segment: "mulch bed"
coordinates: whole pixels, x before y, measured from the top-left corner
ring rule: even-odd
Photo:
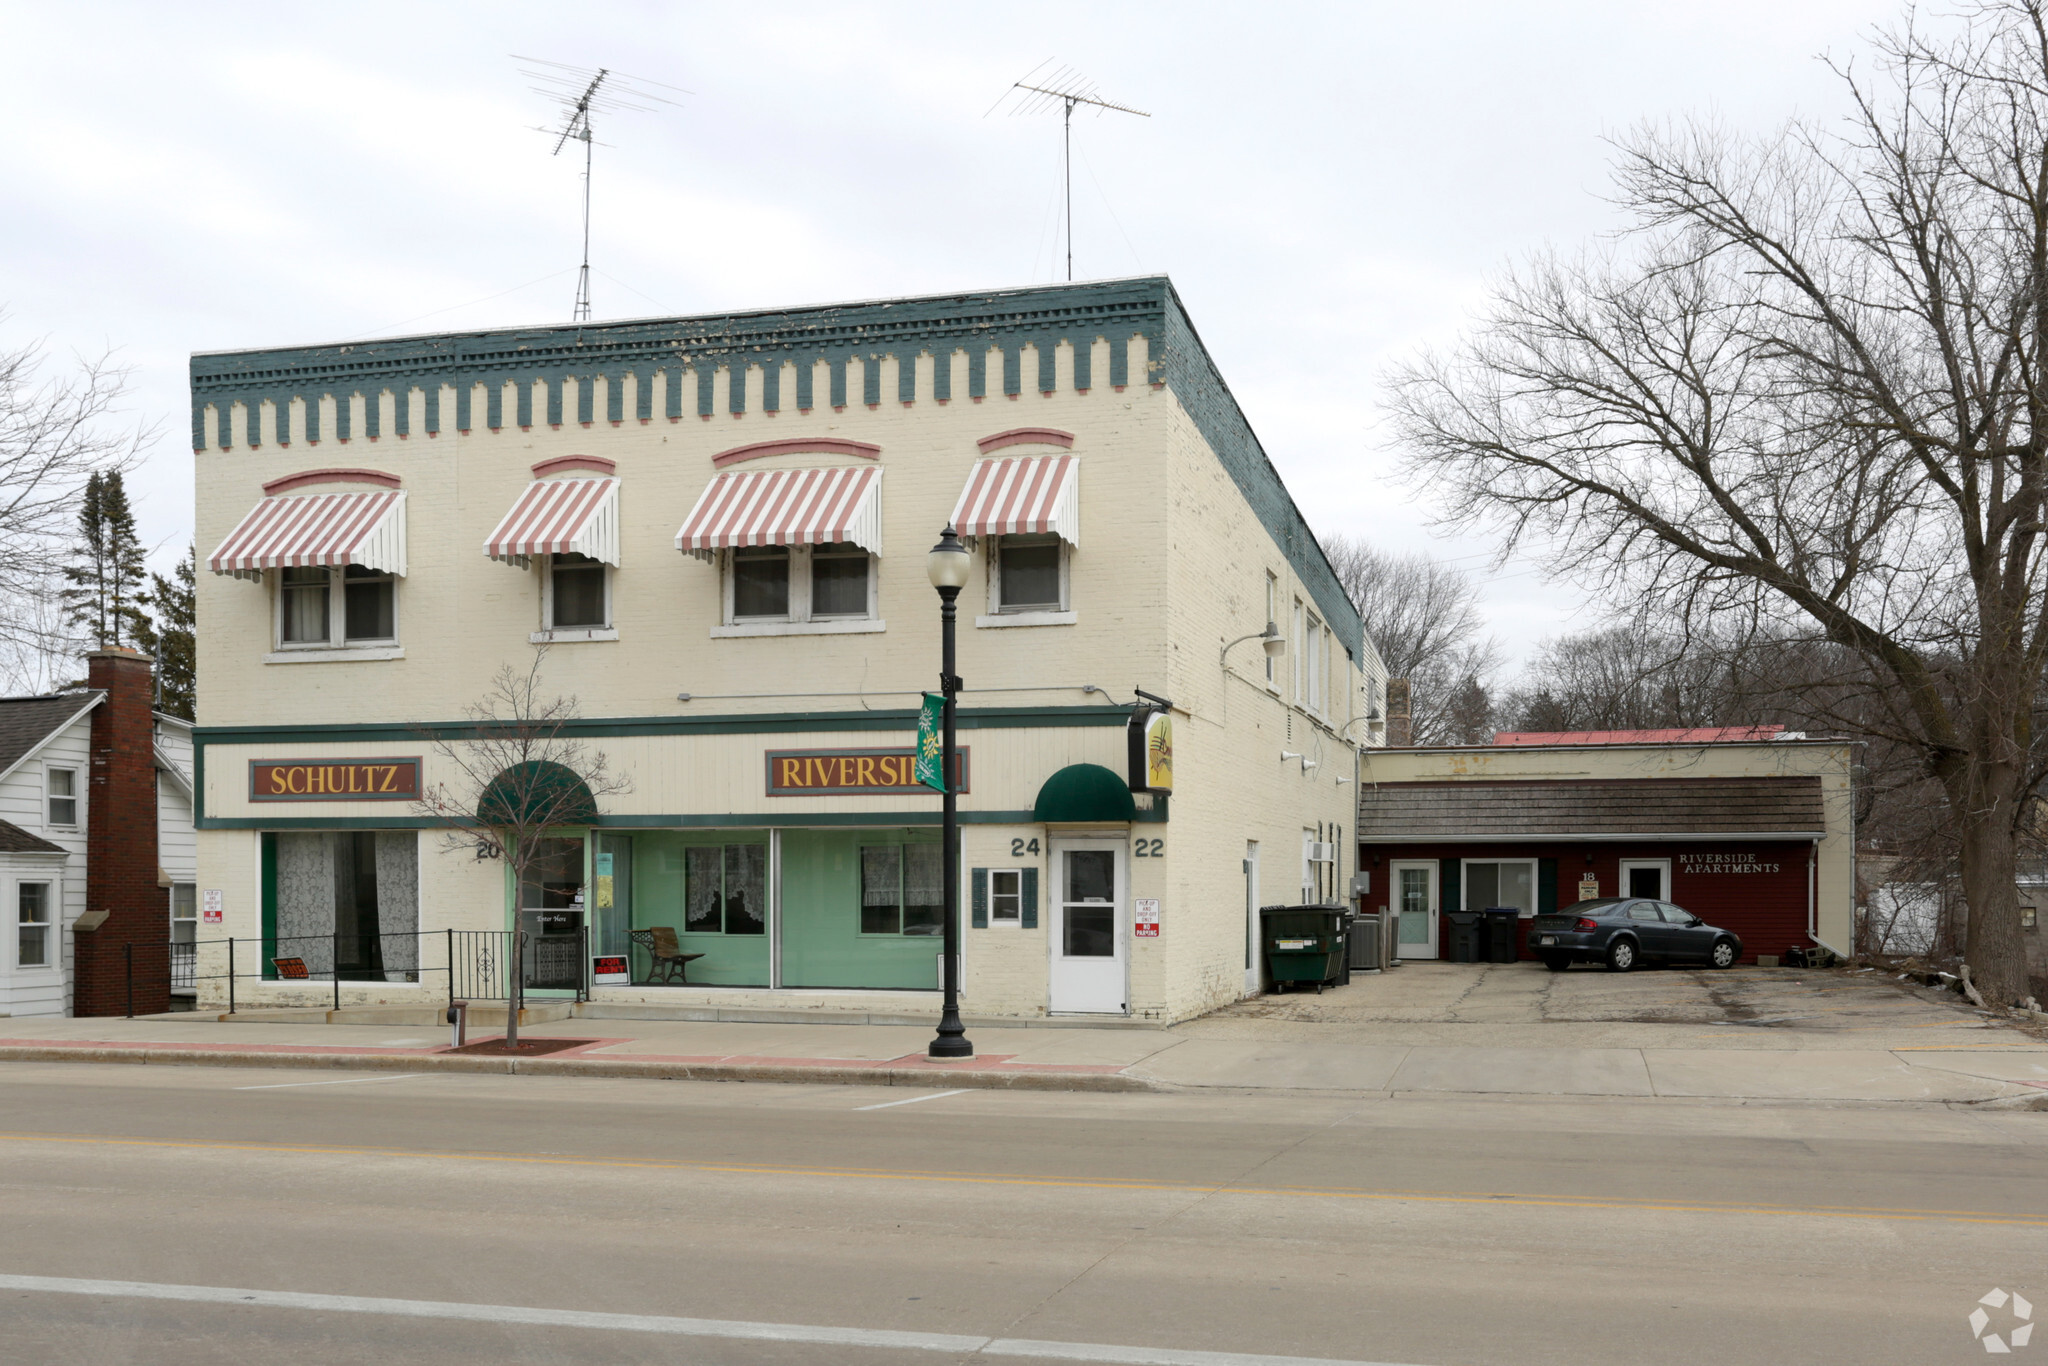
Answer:
[[[489,1056],[538,1056],[597,1043],[592,1039],[554,1038],[521,1039],[516,1045],[508,1046],[505,1040],[501,1037],[443,1050],[444,1053]]]

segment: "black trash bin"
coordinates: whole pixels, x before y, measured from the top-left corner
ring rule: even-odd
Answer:
[[[1451,961],[1458,963],[1471,963],[1481,961],[1481,924],[1484,913],[1476,911],[1450,911],[1444,916],[1451,923]]]
[[[1319,993],[1324,986],[1342,980],[1347,952],[1345,931],[1346,907],[1333,905],[1284,905],[1261,907],[1262,930],[1267,962],[1276,991],[1299,985],[1313,985]]]
[[[1485,911],[1487,946],[1487,961],[1494,963],[1512,963],[1517,961],[1517,937],[1520,911],[1513,907],[1488,907]]]

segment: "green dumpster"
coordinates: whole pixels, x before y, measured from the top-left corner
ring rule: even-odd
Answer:
[[[1314,985],[1319,993],[1325,985],[1339,981],[1345,967],[1346,941],[1344,922],[1347,911],[1342,905],[1280,905],[1260,908],[1266,961],[1276,990],[1287,990],[1296,985]]]

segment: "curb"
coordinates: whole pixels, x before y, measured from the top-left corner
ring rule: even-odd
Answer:
[[[65,1062],[299,1069],[448,1072],[482,1074],[821,1084],[1099,1092],[1157,1092],[1168,1088],[1134,1075],[981,1070],[956,1072],[943,1063],[919,1068],[851,1068],[749,1063],[682,1063],[622,1058],[500,1058],[435,1054],[418,1055],[284,1054],[163,1048],[27,1046],[0,1047],[0,1062]]]

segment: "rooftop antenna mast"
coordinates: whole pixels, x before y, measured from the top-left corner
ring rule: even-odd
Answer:
[[[583,247],[573,319],[580,322],[591,318],[590,283],[590,216],[594,137],[592,115],[622,112],[658,112],[653,105],[675,106],[679,103],[641,87],[652,86],[679,94],[691,93],[672,86],[630,77],[609,68],[582,68],[514,54],[514,59],[543,69],[522,68],[521,74],[540,83],[530,88],[560,104],[560,126],[536,128],[556,140],[551,155],[557,155],[573,140],[585,147],[585,169],[583,175]]]
[[[1067,279],[1071,283],[1073,274],[1071,143],[1071,119],[1076,107],[1082,105],[1149,118],[1150,113],[1100,98],[1096,84],[1068,66],[1061,66],[1048,77],[1038,77],[1044,63],[1014,84],[1009,93],[1021,92],[1012,110],[1013,115],[1036,114],[1061,105],[1063,114],[1063,165]]]

